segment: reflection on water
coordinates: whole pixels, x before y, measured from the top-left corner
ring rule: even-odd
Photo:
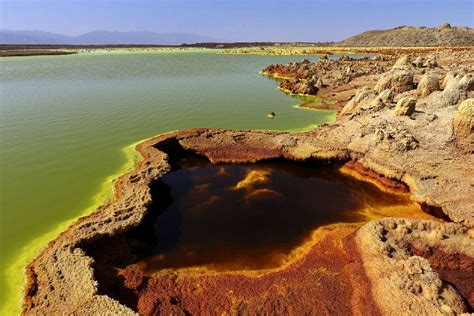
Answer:
[[[165,268],[178,268],[204,266],[217,270],[232,270],[272,268],[279,266],[292,249],[302,244],[317,227],[331,223],[364,221],[365,217],[363,211],[368,208],[389,206],[402,209],[418,207],[404,195],[390,194],[381,191],[373,185],[344,175],[335,169],[292,163],[267,163],[252,165],[221,165],[192,167],[170,173],[156,186],[160,191],[161,200],[153,211],[162,213],[157,217],[153,227],[154,233],[149,235],[153,237],[152,255],[139,262],[139,266],[147,273],[152,273]],[[168,201],[163,200],[164,187],[170,192]]]

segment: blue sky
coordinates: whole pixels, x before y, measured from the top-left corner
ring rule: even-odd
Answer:
[[[215,0],[26,0],[0,0],[0,28],[16,30],[41,30],[70,35],[75,35],[96,30],[175,32],[194,33],[228,41],[320,41],[339,40],[369,29],[383,29],[403,25],[426,26],[435,26],[445,22],[455,25],[474,27],[474,0],[320,0],[241,0],[237,1]]]

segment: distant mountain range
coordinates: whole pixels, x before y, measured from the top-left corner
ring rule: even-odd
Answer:
[[[145,31],[133,32],[101,31],[95,31],[76,36],[70,36],[40,31],[22,31],[0,30],[0,44],[59,44],[82,45],[103,45],[124,44],[147,45],[168,45],[191,44],[201,42],[218,42],[219,40],[210,37],[193,34],[183,33],[158,33]]]
[[[225,43],[225,40],[187,33],[158,33],[145,31],[135,32],[97,31],[91,32],[76,36],[70,36],[40,31],[22,31],[0,30],[0,44],[27,44],[86,45],[112,45],[116,44],[131,45],[172,45],[206,43]],[[322,43],[317,44],[330,46],[334,45],[338,46],[367,47],[440,46],[444,45],[459,46],[474,46],[474,29],[469,27],[453,27],[447,23],[434,28],[402,26],[386,30],[372,30],[348,38],[340,42]],[[271,45],[274,43],[252,43],[256,45]],[[243,43],[233,43],[239,46]]]

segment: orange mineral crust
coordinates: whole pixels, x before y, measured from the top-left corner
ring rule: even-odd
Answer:
[[[306,314],[310,313],[329,314],[336,312],[346,314],[353,313],[380,314],[370,294],[370,283],[363,268],[359,254],[354,242],[354,232],[359,224],[350,225],[335,225],[322,229],[318,233],[317,241],[311,245],[309,251],[297,261],[284,268],[257,274],[250,272],[218,273],[193,271],[191,270],[160,273],[154,277],[147,277],[140,271],[129,268],[121,270],[117,273],[123,278],[123,286],[129,289],[131,294],[136,297],[136,307],[139,313],[145,315],[160,313],[168,314],[177,313],[188,313],[195,314],[212,313],[219,314],[227,312],[233,313]]]

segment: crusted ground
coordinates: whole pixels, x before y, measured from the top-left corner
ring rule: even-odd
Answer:
[[[474,211],[473,100],[473,74],[474,56],[472,51],[439,53],[435,56],[405,56],[363,88],[359,89],[341,111],[335,124],[323,126],[310,132],[296,133],[192,129],[160,135],[136,146],[144,158],[134,169],[117,180],[115,201],[80,219],[46,247],[27,269],[27,282],[23,306],[23,314],[102,314],[106,312],[117,314],[134,314],[133,310],[101,292],[94,275],[94,258],[89,257],[83,249],[88,245],[110,236],[115,236],[140,224],[144,218],[151,200],[149,189],[151,183],[171,170],[172,157],[163,151],[176,142],[183,148],[204,156],[214,163],[229,162],[233,163],[254,162],[274,158],[303,161],[310,159],[333,163],[351,162],[352,170],[366,170],[372,180],[389,178],[391,183],[402,182],[410,191],[411,199],[441,212],[453,223],[446,224],[410,219],[387,219],[368,223],[360,229],[339,232],[342,248],[336,249],[324,237],[314,244],[330,250],[327,258],[336,273],[359,276],[344,283],[326,284],[331,291],[317,290],[313,293],[299,293],[297,288],[275,288],[273,293],[282,299],[265,308],[253,301],[262,293],[249,290],[250,282],[243,276],[203,276],[201,280],[219,293],[219,284],[236,284],[235,301],[225,301],[219,308],[230,313],[267,311],[280,312],[311,312],[309,306],[315,306],[319,295],[328,301],[334,293],[334,309],[325,312],[384,313],[409,313],[428,311],[432,314],[468,311],[473,286],[459,281],[472,265]],[[186,291],[189,280],[160,278],[145,282],[130,271],[122,271],[132,290],[143,286],[143,297],[150,298],[152,304],[144,304],[141,313],[174,312],[204,312],[205,306],[191,303],[209,291],[186,296],[192,301],[181,301],[168,295],[174,291]],[[315,266],[323,266],[322,259],[310,251],[296,264],[296,274],[304,271],[304,262],[313,262]],[[306,305],[289,311],[291,294],[287,291],[307,296]],[[437,258],[455,258],[451,267],[445,268]],[[268,284],[280,284],[268,275],[263,275]],[[438,81],[438,86],[433,79],[423,79],[433,75]],[[170,297],[166,303],[159,298]]]
[[[458,314],[466,311],[468,305],[472,306],[474,297],[472,282],[472,276],[474,272],[474,243],[466,227],[454,223],[442,224],[431,221],[418,221],[395,218],[389,218],[368,223],[357,232],[357,242],[362,254],[365,269],[369,277],[373,282],[372,293],[384,314],[395,314],[399,311],[412,314],[424,314],[428,315],[443,314]],[[436,270],[444,277],[443,282]],[[456,290],[451,283],[457,285]],[[453,271],[450,276],[449,270]]]

